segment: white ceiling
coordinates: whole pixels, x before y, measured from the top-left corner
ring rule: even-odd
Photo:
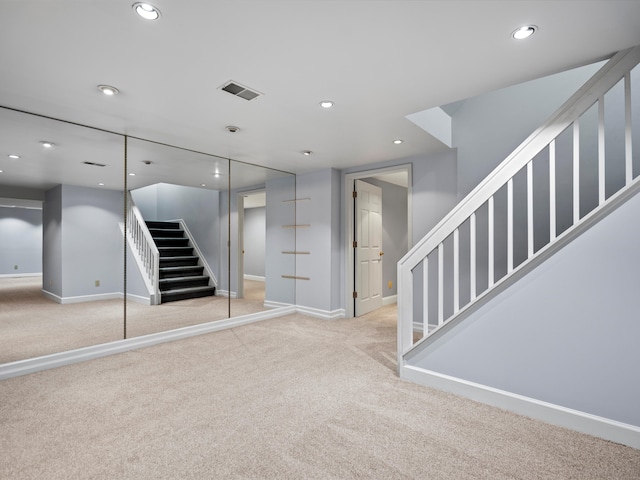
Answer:
[[[163,16],[153,23],[134,15],[131,0],[0,0],[0,105],[296,173],[330,167],[341,168],[438,152],[446,147],[404,117],[410,114],[599,60],[615,52],[640,43],[640,1],[596,0],[513,1],[295,0],[153,0]],[[13,131],[15,112],[12,121],[4,124],[0,139],[0,183],[45,187],[68,174],[95,186],[96,180],[79,158],[97,162],[112,150],[114,157],[121,156],[122,140],[100,132],[78,133],[65,139],[67,125],[57,130],[49,125],[50,140],[59,144],[47,164],[35,163],[42,133],[25,118],[17,122],[20,131]],[[192,162],[190,158],[181,163],[182,173],[209,179],[216,159],[203,156]],[[233,96],[218,88],[231,79],[264,94],[250,102]],[[509,34],[521,24],[536,24],[540,30],[528,40],[515,42]],[[83,141],[94,150],[79,150],[65,172],[60,172],[63,160],[70,158],[63,145]],[[108,98],[97,92],[98,83],[119,87],[121,94]],[[319,107],[320,100],[331,99],[336,105],[328,111]],[[139,169],[146,152],[129,161]],[[224,128],[234,124],[242,130],[232,135]],[[22,154],[18,162],[7,158],[9,152]],[[177,173],[166,171],[157,178],[173,177]],[[313,156],[302,156],[302,150],[313,150]],[[392,143],[396,137],[405,140],[400,146]]]

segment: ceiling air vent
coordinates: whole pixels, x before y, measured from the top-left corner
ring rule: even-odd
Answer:
[[[84,161],[83,164],[91,166],[102,167],[106,167],[106,164],[102,164],[88,161]]]
[[[231,94],[235,96],[240,97],[246,100],[251,100],[257,97],[261,94],[253,90],[243,86],[233,81],[229,81],[220,87],[220,89]]]

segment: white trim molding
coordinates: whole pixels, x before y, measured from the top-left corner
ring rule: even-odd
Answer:
[[[41,271],[40,273],[16,273],[4,274],[0,274],[0,278],[14,278],[31,277],[35,277],[42,276],[42,275]]]
[[[318,318],[329,320],[333,320],[343,318],[345,318],[345,309],[337,309],[332,311],[322,310],[310,307],[302,306],[296,306],[296,311],[301,314],[307,315]]]
[[[382,304],[384,306],[394,304],[398,303],[397,302],[397,295],[389,295],[391,296],[383,297]]]
[[[265,277],[263,276],[249,275],[251,274],[244,274],[244,280],[248,280],[261,282],[265,282]]]
[[[406,380],[466,397],[487,404],[533,418],[544,422],[563,427],[640,449],[640,427],[597,416],[495,388],[409,365],[403,365],[400,369],[400,377]]]
[[[9,363],[0,365],[0,380],[6,379],[68,365],[164,343],[236,327],[285,315],[291,313],[295,313],[295,306],[285,308],[275,309],[197,325],[107,343]]]

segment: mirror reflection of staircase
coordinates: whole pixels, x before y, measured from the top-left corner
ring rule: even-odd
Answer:
[[[145,221],[146,224],[159,252],[159,286],[161,294],[161,304],[174,301],[211,296],[215,295],[215,286],[210,285],[210,278],[205,272],[197,253],[182,229],[179,222],[155,221]]]

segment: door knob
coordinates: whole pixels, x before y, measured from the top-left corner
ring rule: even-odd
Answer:
[[[379,251],[379,256],[383,256],[384,254],[385,253],[381,251],[380,253]]]

